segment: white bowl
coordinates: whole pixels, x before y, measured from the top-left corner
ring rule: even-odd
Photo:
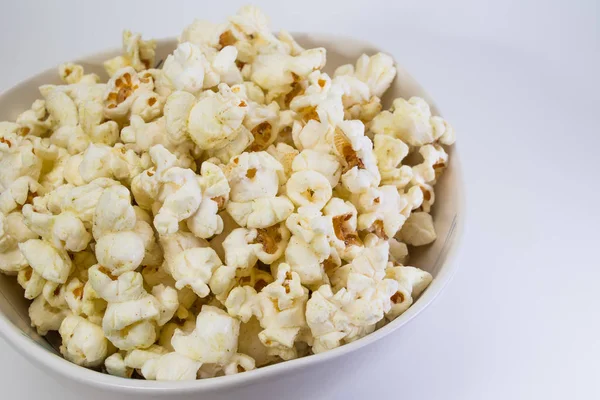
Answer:
[[[428,271],[434,276],[432,283],[416,302],[403,314],[387,325],[361,339],[327,352],[281,363],[236,375],[186,382],[160,382],[119,378],[84,368],[64,360],[46,338],[40,336],[30,326],[28,311],[29,304],[15,278],[0,274],[0,333],[10,345],[15,348],[35,365],[58,380],[61,384],[82,387],[91,386],[99,389],[132,395],[178,398],[186,395],[220,391],[285,374],[350,353],[395,331],[412,319],[434,300],[455,273],[456,265],[451,262],[462,230],[464,215],[463,188],[456,147],[452,146],[449,150],[450,159],[448,167],[436,186],[436,202],[432,211],[438,238],[433,244],[412,253],[410,263]],[[300,44],[307,48],[322,46],[327,49],[327,66],[324,70],[331,74],[336,66],[354,62],[362,53],[373,54],[379,51],[387,52],[365,42],[345,37],[322,34],[300,34],[293,34]],[[53,68],[20,83],[0,96],[0,121],[14,121],[19,113],[29,108],[32,102],[39,97],[38,87],[43,84],[53,83],[60,84],[57,69]],[[431,106],[434,114],[441,114],[425,90],[401,66],[397,65],[398,73],[392,86],[383,99],[384,108],[388,108],[393,98],[417,96],[424,98]],[[102,61],[120,54],[120,48],[86,57],[79,61],[85,68],[86,72],[94,72],[107,79],[102,66]],[[158,40],[157,60],[164,59],[176,46],[176,39]]]

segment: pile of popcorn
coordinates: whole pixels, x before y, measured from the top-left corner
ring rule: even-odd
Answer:
[[[220,25],[197,20],[182,32],[177,49],[156,69],[155,42],[127,31],[123,35],[123,54],[104,63],[110,78],[106,83],[71,62],[58,67],[63,84],[40,86],[41,98],[13,122],[0,122],[0,270],[16,277],[30,303],[31,323],[41,335],[57,330],[62,339],[61,353],[68,361],[118,376],[162,380],[186,380],[232,374],[332,349],[367,335],[407,310],[432,280],[430,273],[407,265],[409,246],[424,246],[437,239],[430,211],[435,199],[433,187],[449,161],[445,148],[455,141],[453,128],[443,119],[433,115],[423,98],[396,99],[390,109],[382,111],[380,99],[397,74],[392,58],[386,54],[362,55],[354,65],[343,65],[331,76],[321,71],[327,61],[325,48],[303,49],[285,30],[274,36],[262,11],[249,5]]]

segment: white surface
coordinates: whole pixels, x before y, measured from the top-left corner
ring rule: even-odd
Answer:
[[[261,4],[277,26],[293,31],[328,31],[359,36],[389,50],[431,94],[456,129],[466,179],[468,214],[465,235],[458,259],[462,266],[442,297],[406,327],[353,356],[261,386],[239,389],[240,398],[251,399],[284,395],[288,399],[386,398],[423,399],[600,399],[597,379],[600,368],[600,320],[597,312],[600,265],[598,261],[600,213],[595,205],[600,201],[599,173],[600,130],[596,121],[600,107],[598,5],[594,0],[574,2],[526,1],[481,2],[476,0],[411,2],[361,2],[345,0],[340,8],[324,1]],[[177,7],[161,2],[36,2],[20,1],[0,4],[0,24],[5,34],[0,42],[0,54],[6,55],[0,68],[0,91],[28,76],[63,61],[119,44],[122,27],[156,37],[174,35],[196,15],[218,20],[235,11],[239,2],[186,2]],[[0,382],[3,399],[102,399],[100,393],[69,393],[36,369],[0,340]]]

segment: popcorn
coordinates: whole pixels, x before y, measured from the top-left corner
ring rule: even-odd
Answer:
[[[144,296],[146,293],[143,287],[143,280],[142,275],[134,271],[129,271],[117,277],[111,274],[110,271],[103,266],[96,264],[89,269],[89,282],[92,288],[96,293],[99,298],[111,303],[119,303],[130,300],[136,300]]]
[[[174,91],[166,100],[164,108],[166,131],[169,139],[174,143],[178,144],[184,142],[187,137],[187,125],[189,116],[196,100],[193,94],[186,91]]]
[[[103,328],[104,334],[110,342],[118,348],[124,350],[129,350],[135,348],[142,348],[150,346],[156,339],[156,329],[153,323],[148,320],[158,317],[159,311],[156,307],[152,305],[150,300],[139,300],[123,303],[118,303],[108,306],[103,321]],[[136,313],[136,312],[140,313],[138,318],[132,318],[129,316]]]
[[[251,357],[247,355],[243,354],[237,353],[232,358],[230,362],[224,367],[224,371],[226,375],[231,375],[255,369],[256,365],[255,360]]]
[[[301,117],[302,121],[308,124],[311,120],[320,123],[333,126],[333,127],[342,121],[344,114],[342,97],[343,95],[343,89],[336,85],[332,85],[330,77],[326,74],[319,71],[313,71],[307,78],[309,86],[302,93],[293,98],[289,105],[291,109],[297,112]]]
[[[292,163],[292,170],[295,172],[307,170],[314,170],[327,178],[332,188],[336,186],[339,182],[341,174],[341,165],[335,156],[310,149],[305,149],[296,157],[295,157]]]
[[[341,267],[335,272],[332,281],[333,285],[341,288],[333,294],[330,286],[326,285],[320,287],[317,293],[313,294],[307,305],[307,321],[315,338],[312,351],[318,352],[339,346],[341,340],[350,341],[357,339],[372,331],[377,323],[391,307],[391,297],[397,291],[398,285],[395,280],[385,278],[388,250],[388,243],[371,234],[365,238],[365,248],[351,263]]]
[[[30,109],[22,113],[17,116],[16,123],[20,126],[19,133],[23,135],[31,134],[29,135],[40,137],[46,134],[50,128],[52,128],[54,121],[46,109],[46,101],[39,99],[34,101]]]
[[[230,24],[244,35],[250,38],[254,36],[267,42],[272,42],[276,39],[271,32],[269,26],[269,18],[257,7],[251,5],[247,5],[240,8],[237,13],[229,18]],[[221,37],[220,40],[224,40]]]
[[[322,216],[317,208],[301,207],[297,214],[292,214],[286,222],[287,227],[293,234],[287,247],[285,253],[285,257],[292,270],[299,275],[303,284],[310,287],[317,287],[327,280],[322,263],[329,258],[331,251],[329,240],[334,234],[333,226],[331,218]]]
[[[294,211],[294,204],[285,196],[278,196],[276,197],[262,197],[245,203],[229,202],[226,208],[228,212],[238,225],[251,228],[267,228],[283,221]]]
[[[364,247],[358,255],[353,259],[351,263],[344,265],[335,272],[333,282],[333,286],[338,286],[346,284],[350,274],[354,273],[358,273],[368,277],[375,281],[379,281],[383,279],[385,275],[385,269],[387,265],[389,246],[388,242],[380,238],[374,234],[368,234],[365,238],[364,243]]]
[[[38,183],[33,179],[27,176],[24,176],[17,179],[5,190],[0,195],[0,212],[6,215],[10,213],[17,208],[24,205],[26,201],[31,200],[29,196],[35,196],[34,194],[40,189]]]
[[[342,182],[345,188],[353,193],[359,193],[370,187],[378,187],[381,178],[377,167],[376,160],[372,152],[372,143],[368,137],[364,136],[364,125],[359,121],[344,121],[339,124],[339,129],[335,132],[333,141],[336,154],[341,158],[344,166],[342,178]]]
[[[287,47],[288,47],[288,52],[292,55],[297,55],[305,50],[293,39],[290,33],[284,30],[280,30],[278,36],[279,41]]]
[[[235,284],[236,282],[236,269],[237,268],[225,265],[222,265],[214,271],[209,284],[211,291],[220,302],[224,302],[229,293]]]
[[[176,267],[176,263],[180,261],[180,255],[187,250],[200,247],[207,247],[208,243],[189,232],[179,231],[173,234],[165,235],[159,237],[159,242],[164,252],[164,256],[168,271]]]
[[[432,145],[428,145],[422,146],[419,150],[419,152],[423,158],[423,162],[417,165],[412,168],[413,182],[424,184],[434,184],[445,168],[448,160],[448,155],[440,145],[436,144]]]
[[[83,130],[80,125],[75,126],[64,126],[59,128],[54,131],[50,138],[50,142],[55,145],[61,147],[66,148],[69,154],[76,155],[86,149],[90,143],[90,139]],[[110,131],[105,144],[114,144],[117,138],[113,138],[112,131]]]
[[[171,342],[176,352],[200,363],[213,363],[223,365],[228,363],[237,350],[237,344],[239,332],[239,321],[231,317],[225,312],[215,307],[204,305],[196,320],[196,329],[188,335],[179,330],[176,330]]]
[[[260,268],[264,268],[265,264],[261,262],[261,264],[257,264],[252,268],[245,270],[237,271],[236,277],[237,283],[242,286],[249,286],[260,292],[265,286],[274,281],[273,277],[270,272],[268,272]]]
[[[433,223],[432,217],[429,213],[423,212],[414,212],[409,217],[400,232],[401,239],[408,244],[415,246],[423,246],[432,243],[437,237]]]
[[[301,286],[300,277],[296,272],[293,272],[289,264],[281,263],[278,268],[276,281],[263,289],[263,293],[277,301],[277,307],[281,310],[286,310],[293,306],[295,300],[306,295],[306,290]]]
[[[133,34],[129,31],[123,31],[123,50],[128,56],[132,66],[138,71],[145,69],[149,69],[154,64],[155,50],[156,45],[154,40],[144,41],[141,39],[141,35],[137,34]]]
[[[314,353],[322,352],[340,346],[341,342],[348,334],[344,329],[349,326],[349,318],[341,308],[342,297],[346,292],[339,291],[335,298],[329,285],[323,285],[317,291],[313,293],[307,304],[306,313],[306,320],[309,327],[314,338],[314,342],[312,348]]]
[[[220,75],[218,80],[228,85],[235,85],[243,82],[243,77],[236,63],[236,59],[239,51],[233,46],[224,46],[218,53],[210,52],[208,53],[214,73]]]
[[[42,292],[45,285],[47,281],[43,278],[30,267],[24,267],[26,268],[19,271],[17,277],[18,282],[25,291],[24,296],[27,299],[32,300],[39,296]]]
[[[99,199],[94,214],[93,233],[96,240],[95,254],[99,263],[107,268],[116,276],[128,271],[137,269],[146,255],[145,250],[146,244],[143,237],[134,231],[136,220],[135,209],[131,206],[129,192],[125,187],[117,185],[105,189]]]
[[[97,204],[105,188],[118,184],[119,183],[111,179],[104,178],[100,178],[94,180],[88,184],[76,187],[69,185],[64,185],[45,195],[42,201],[46,203],[47,208],[51,213],[71,212],[86,224],[87,223],[91,224],[95,213]],[[34,208],[36,207],[34,198]]]
[[[239,286],[233,289],[232,289],[227,298],[224,305],[225,305],[230,316],[240,319],[243,323],[247,323],[253,315],[262,316],[262,315],[256,290],[251,286]]]
[[[332,189],[331,185],[326,177],[315,171],[311,170],[294,172],[291,176],[286,185],[286,191],[287,195],[297,206],[308,207],[314,207],[318,209],[322,209],[332,196]]]
[[[142,206],[148,208],[153,206],[151,199],[156,198],[155,204],[160,207],[154,218],[154,226],[161,235],[175,233],[179,228],[179,222],[189,218],[197,211],[202,199],[201,187],[195,174],[192,170],[175,166],[176,157],[161,145],[155,145],[150,151],[150,155],[155,165],[156,172],[150,169],[139,175],[132,182],[132,191],[137,202]]]
[[[203,48],[206,47],[212,47],[217,48],[219,45],[221,32],[224,28],[223,24],[216,24],[209,21],[195,19],[192,24],[185,27],[179,38],[179,43],[189,42]]]
[[[132,116],[140,116],[145,122],[149,122],[161,116],[163,112],[164,100],[160,96],[153,92],[149,91],[142,91],[135,99],[131,107],[131,112]]]
[[[386,240],[394,236],[405,222],[406,218],[402,213],[404,209],[408,206],[408,201],[398,193],[396,187],[389,185],[381,186],[377,189],[371,188],[359,195],[355,202],[358,206],[360,214],[358,218],[358,229],[371,231],[381,238]]]
[[[64,169],[68,156],[65,151],[61,149],[60,153],[63,153],[56,158],[48,169],[42,173],[39,180],[39,185],[42,187],[38,190],[40,194],[49,192],[55,189],[60,186],[64,183]]]
[[[39,86],[41,96],[11,122],[0,122],[0,272],[15,277],[28,301],[31,324],[41,334],[57,330],[61,337],[60,353],[70,362],[121,377],[142,377],[149,380],[192,380],[233,374],[335,348],[365,336],[405,312],[434,279],[427,271],[407,266],[413,246],[430,245],[436,238],[432,211],[436,183],[449,163],[449,147],[455,140],[454,129],[421,98],[396,99],[390,109],[382,112],[382,98],[397,74],[392,58],[384,54],[364,54],[354,63],[338,67],[332,77],[324,72],[326,49],[301,47],[285,30],[273,35],[268,18],[255,6],[246,6],[220,25],[196,20],[182,32],[176,49],[156,65],[156,42],[124,30],[122,54],[103,63],[110,78],[106,83],[77,63],[63,63],[57,70],[62,83]]]
[[[389,238],[388,243],[390,248],[389,252],[390,260],[401,265],[406,263],[407,259],[408,261],[409,253],[408,248],[406,244],[393,238]]]
[[[124,67],[130,66],[139,72],[145,69],[151,68],[154,64],[156,43],[155,40],[143,41],[140,34],[134,34],[128,30],[124,30],[122,37],[123,54],[105,62],[104,67],[108,74],[111,77],[120,69]]]
[[[34,232],[42,237],[56,248],[63,248],[68,251],[75,252],[83,251],[88,245],[92,238],[91,234],[87,231],[82,221],[71,212],[65,212],[58,215],[45,214],[34,212],[33,207],[29,204],[25,204],[22,210],[25,224]]]
[[[124,378],[130,378],[133,372],[133,369],[126,366],[124,362],[122,354],[118,353],[115,353],[106,358],[104,365],[108,374]]]
[[[71,63],[64,63],[58,66],[58,71],[62,81],[68,84],[72,84],[76,83],[80,81],[84,73],[84,69],[82,65]]]
[[[245,149],[249,148],[253,142],[254,139],[251,132],[246,127],[242,125],[234,139],[218,149],[214,150],[208,150],[207,155],[219,160],[219,163],[227,163],[232,158],[243,153]]]
[[[173,352],[164,355],[158,358],[147,361],[142,368],[142,374],[145,378],[150,380],[169,381],[196,380],[196,375],[202,363],[193,360],[183,355]]]
[[[99,198],[95,209],[92,229],[94,237],[97,240],[108,233],[115,232],[133,230],[137,219],[134,207],[132,207],[129,192],[125,187],[118,185],[105,188]]]
[[[332,243],[340,257],[346,261],[350,261],[360,252],[363,245],[362,241],[359,236],[357,230],[357,211],[355,206],[349,201],[345,201],[334,196],[328,203],[324,209],[324,214],[331,217],[335,237],[331,237]]]
[[[236,92],[242,97],[244,97],[252,102],[263,105],[265,104],[265,97],[264,93],[260,87],[252,82],[246,81],[241,84],[235,85],[232,86],[232,91],[236,91],[237,88],[239,88],[241,92]],[[285,118],[283,118],[287,113],[284,111],[279,110],[280,112],[278,116],[273,116],[273,118],[279,118],[279,125],[286,126],[290,124],[284,123]]]
[[[223,242],[223,246],[225,253],[225,259],[226,265],[235,268],[245,269],[250,268],[258,261],[257,254],[260,250],[262,244],[255,242],[258,232],[255,230],[250,230],[242,228],[239,228],[232,231]]]
[[[176,290],[170,287],[160,284],[152,288],[152,295],[159,302],[160,315],[157,321],[157,326],[162,326],[172,319],[179,306],[178,294]]]
[[[175,90],[182,90],[192,94],[196,94],[202,90],[204,82],[205,66],[209,63],[201,50],[195,45],[189,42],[185,42],[178,45],[173,54],[168,56],[164,63],[163,70],[165,75]]]
[[[186,222],[189,229],[197,236],[201,238],[208,238],[221,233],[224,227],[222,217],[217,214],[223,208],[229,197],[230,187],[224,174],[218,166],[207,161],[202,164],[200,183],[203,195],[202,201],[198,209]]]
[[[264,90],[279,93],[287,93],[286,88],[290,87],[294,80],[294,74],[301,78],[305,78],[311,72],[319,69],[323,67],[325,63],[325,56],[326,52],[324,48],[307,49],[295,56],[275,52],[259,54],[252,63],[252,71],[250,79]]]
[[[170,351],[174,351],[171,342],[172,337],[177,329],[179,329],[186,334],[190,333],[194,330],[196,326],[195,319],[187,319],[182,322],[184,323],[169,322],[162,327],[158,343],[164,350]]]
[[[388,311],[391,306],[390,298],[397,289],[397,282],[390,279],[384,279],[373,287],[370,279],[361,278],[359,273],[351,277],[349,285],[357,287],[348,291],[344,288],[338,291],[334,295],[329,285],[323,285],[312,296],[307,304],[306,318],[314,338],[312,349],[316,353],[328,350],[339,346],[342,340],[348,342],[359,338],[373,331],[375,327],[375,323],[383,318],[383,313]],[[358,297],[353,291],[361,287],[365,288]]]
[[[0,137],[0,188],[3,192],[18,178],[24,176],[28,176],[37,181],[39,179],[42,167],[42,160],[34,153],[33,145],[29,142],[24,142],[18,145],[15,139],[11,140]]]
[[[135,369],[139,372],[148,361],[159,358],[163,355],[170,353],[166,349],[158,345],[153,345],[145,349],[134,349],[127,352],[125,356],[123,361],[125,365],[129,368]]]
[[[103,100],[104,102],[104,113],[106,117],[116,120],[121,120],[129,116],[132,106],[138,94],[148,89],[148,84],[141,81],[136,71],[130,66],[118,69],[112,76],[108,83]]]
[[[78,110],[73,100],[65,93],[59,90],[52,90],[46,97],[45,95],[46,108],[49,114],[59,127],[68,126],[78,126]]]
[[[62,344],[60,348],[61,354],[68,360],[78,365],[89,367],[95,367],[101,365],[107,356],[108,348],[108,342],[105,338],[101,327],[90,322],[78,316],[72,315],[68,315],[62,322],[59,330],[62,340]]]
[[[305,317],[305,308],[309,290],[301,286],[299,276],[286,264],[280,264],[276,281],[266,286],[260,294],[261,315],[259,317],[260,324],[264,329],[258,335],[259,339],[268,350],[268,354],[278,356],[285,360],[297,358],[297,352],[294,346],[295,341],[301,339],[302,334],[307,327]]]
[[[266,151],[272,156],[278,161],[279,161],[283,168],[283,170],[279,170],[278,173],[280,183],[280,187],[285,185],[285,184],[291,175],[293,171],[293,161],[299,153],[295,148],[285,143],[278,143],[275,145],[271,145]]]
[[[418,97],[412,97],[408,101],[400,98],[395,100],[391,111],[384,111],[373,120],[370,129],[376,134],[381,133],[393,136],[412,146],[421,146],[438,141],[445,145],[450,145],[454,143],[455,139],[453,128],[445,121],[439,117],[432,116],[429,105],[422,99]]]
[[[29,308],[29,315],[31,322],[31,326],[36,328],[38,334],[45,335],[50,331],[58,331],[63,321],[68,316],[68,311],[55,308],[49,305],[43,296],[39,296],[34,299]]]
[[[98,266],[90,277],[92,284],[98,292],[108,303],[102,322],[102,326],[105,336],[118,348],[122,350],[132,350],[136,348],[147,348],[157,339],[156,327],[165,324],[174,314],[178,306],[177,301],[177,295],[174,289],[159,285],[153,288],[152,295],[147,293],[142,286],[142,276],[136,272],[128,272],[122,275],[117,279]]]
[[[388,267],[386,270],[386,276],[398,282],[398,290],[391,298],[392,304],[391,308],[386,314],[386,318],[391,320],[406,311],[417,297],[426,289],[433,279],[431,275],[426,271],[413,267],[396,266],[398,267]]]
[[[179,222],[191,217],[198,209],[200,205],[202,197],[201,189],[199,185],[194,172],[189,169],[184,169],[177,167],[173,167],[163,174],[160,180],[163,185],[163,189],[159,195],[159,199],[163,199],[163,203],[154,219],[154,226],[160,234],[167,234],[177,232]]]
[[[284,253],[290,239],[290,232],[283,223],[263,229],[256,229],[256,235],[253,242],[261,244],[256,253],[257,259],[266,264],[271,264],[281,257]],[[251,233],[254,237],[254,232]]]
[[[36,239],[31,239],[18,245],[21,252],[33,270],[45,279],[60,284],[65,283],[72,269],[72,263],[66,251],[62,249],[55,248],[50,244],[42,240]]]
[[[70,311],[75,315],[84,316],[91,322],[100,325],[102,321],[103,314],[106,308],[106,301],[103,300],[93,288],[93,285],[88,280],[85,284],[75,277],[68,281],[64,289],[64,298]]]
[[[231,188],[230,197],[233,202],[247,202],[262,197],[276,197],[278,190],[278,177],[277,172],[283,169],[281,164],[266,152],[257,152],[255,153],[244,153],[237,157],[233,158],[231,162],[225,167],[225,174],[229,182]]]
[[[381,110],[381,106],[380,99],[376,96],[372,95],[368,86],[363,82],[350,74],[346,74],[342,66],[336,70],[333,81],[333,85],[340,87],[343,92],[342,101],[344,108],[344,117],[348,120],[356,119],[366,123],[372,120]]]
[[[222,265],[222,263],[215,251],[209,247],[205,248],[201,248],[197,247],[184,250],[181,254],[179,254],[170,269],[173,277],[176,281],[175,287],[178,289],[188,286],[200,297],[206,297],[210,292],[208,285],[209,280],[216,269]]]
[[[0,213],[0,248],[4,249],[8,247],[12,248],[16,248],[16,243],[24,242],[30,239],[34,239],[38,237],[36,233],[30,230],[25,223],[25,220],[23,215],[17,211],[9,213],[6,217],[3,213]]]
[[[118,179],[126,183],[142,171],[141,161],[135,153],[122,147],[113,147],[102,145],[90,144],[84,153],[78,169],[80,177],[87,183],[99,178],[113,178]]]
[[[280,108],[277,103],[273,102],[266,106],[262,106],[249,100],[249,109],[245,119],[244,124],[250,131],[253,137],[253,142],[249,149],[253,151],[263,151],[277,139],[279,124],[279,114]]]
[[[374,137],[374,154],[376,158],[379,171],[381,175],[381,183],[384,185],[393,185],[400,189],[406,187],[411,181],[413,177],[413,169],[407,165],[399,166],[403,159],[408,155],[409,149],[407,145],[399,139],[383,134],[376,134]]]
[[[65,298],[65,286],[52,282],[46,282],[43,287],[42,291],[42,295],[46,300],[50,306],[60,309],[65,309],[68,307]]]
[[[410,188],[407,193],[407,197],[409,197],[413,203],[415,208],[421,207],[424,212],[431,212],[431,208],[435,201],[435,195],[434,190],[432,185],[426,184],[418,184]]]
[[[349,65],[342,66],[337,69],[335,75],[352,75],[368,86],[370,94],[377,97],[382,97],[383,93],[389,88],[396,74],[396,70],[393,59],[389,55],[382,53],[378,53],[370,57],[365,54],[361,55],[356,63],[356,69]]]
[[[236,138],[246,112],[246,103],[237,97],[226,84],[220,84],[218,93],[208,91],[204,92],[198,101],[192,108],[188,117],[188,122],[187,127],[190,138],[202,149],[217,149],[226,145]]]

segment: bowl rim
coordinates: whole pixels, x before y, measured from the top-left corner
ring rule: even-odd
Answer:
[[[272,377],[287,371],[299,370],[308,365],[338,358],[368,345],[388,335],[407,323],[431,304],[441,293],[454,276],[458,267],[456,260],[457,251],[463,236],[465,217],[465,191],[460,159],[456,144],[453,144],[453,166],[459,178],[454,192],[457,209],[453,222],[452,242],[447,251],[445,261],[428,288],[405,312],[383,327],[357,340],[328,351],[262,367],[239,374],[187,381],[171,382],[124,378],[114,376],[79,366],[44,348],[13,324],[4,314],[0,312],[0,336],[29,361],[41,370],[48,370],[65,378],[96,388],[126,394],[149,392],[153,394],[178,394],[209,392],[225,388],[231,388],[247,385],[268,377]],[[347,40],[365,48],[380,49],[372,43],[345,35],[317,32],[292,32],[292,36],[303,36],[312,40],[325,42],[342,39]],[[57,71],[55,66],[24,79],[0,94],[1,97],[8,96],[41,75]],[[84,62],[118,52],[118,47],[102,50],[79,57],[75,62]],[[156,38],[157,45],[173,42],[178,37]],[[404,70],[405,74],[416,82],[425,94],[428,92],[412,76],[408,71]],[[432,99],[430,105],[440,111]],[[394,59],[395,65],[400,64]]]

